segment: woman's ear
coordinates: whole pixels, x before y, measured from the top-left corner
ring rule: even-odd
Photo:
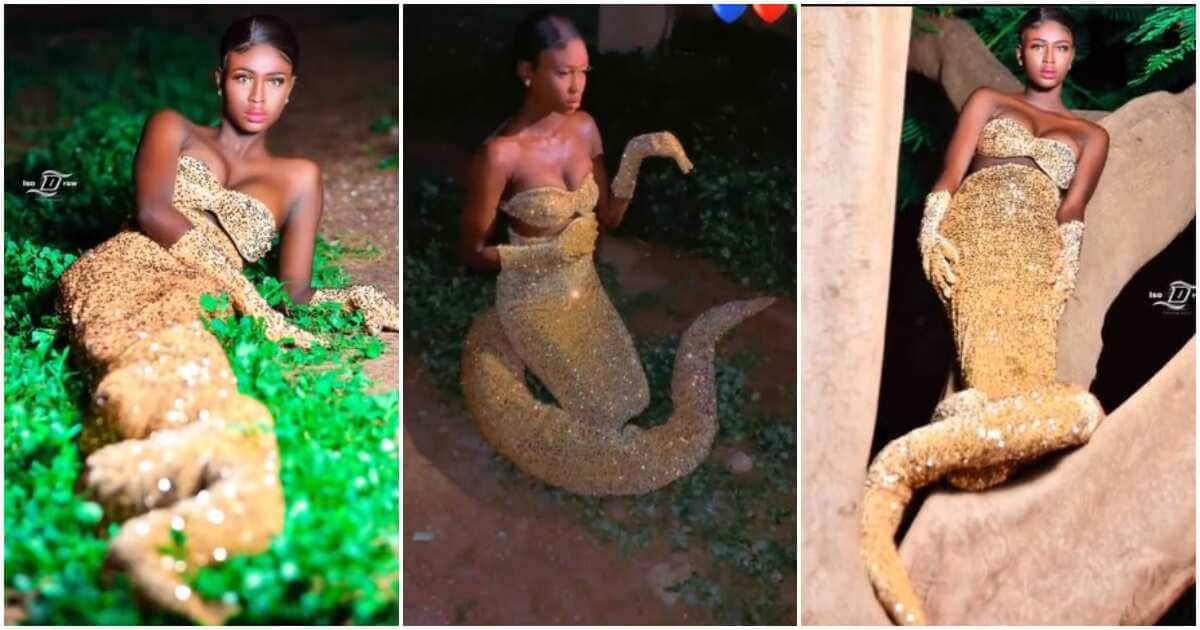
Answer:
[[[533,66],[531,62],[524,60],[518,62],[517,67],[517,75],[520,80],[527,85],[531,80],[533,76]]]
[[[221,94],[222,90],[222,71],[219,67],[214,70],[213,78],[216,89],[218,94]]]

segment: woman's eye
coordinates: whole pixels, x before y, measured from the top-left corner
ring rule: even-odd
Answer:
[[[276,86],[280,86],[284,83],[283,79],[279,78],[274,78],[276,79],[272,79],[272,81]]]

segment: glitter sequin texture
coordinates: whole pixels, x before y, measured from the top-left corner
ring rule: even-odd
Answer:
[[[647,430],[626,424],[649,404],[648,386],[631,337],[602,288],[593,263],[597,225],[593,209],[598,195],[595,185],[585,185],[576,191],[522,191],[502,208],[518,217],[575,217],[557,237],[525,238],[510,232],[511,244],[499,247],[501,262],[496,306],[475,318],[463,347],[462,385],[467,405],[487,441],[526,472],[546,482],[583,495],[624,495],[650,492],[690,472],[707,456],[718,427],[712,363],[715,343],[731,327],[770,305],[773,297],[726,303],[703,313],[683,334],[677,353],[672,383],[673,415],[666,423]],[[529,368],[554,395],[557,406],[536,401],[525,384],[525,369]]]
[[[175,206],[195,211],[206,210],[215,215],[243,258],[252,263],[269,251],[275,232],[275,221],[271,212],[262,202],[247,194],[223,187],[202,160],[189,156],[180,156],[174,200]],[[197,220],[189,216],[194,224]]]
[[[868,469],[862,513],[862,554],[869,578],[888,614],[898,624],[924,624],[927,619],[897,551],[894,538],[914,490],[943,479],[962,489],[981,490],[1005,481],[1016,466],[1056,449],[1085,444],[1105,414],[1097,399],[1080,386],[1056,382],[1056,324],[1066,294],[1073,286],[1071,257],[1079,252],[1062,252],[1056,216],[1061,200],[1059,189],[1070,183],[1075,167],[1071,150],[1060,142],[1034,138],[1029,130],[1012,120],[997,118],[986,124],[978,143],[980,153],[996,157],[1030,156],[1039,168],[1016,162],[985,167],[968,175],[957,190],[939,229],[959,252],[953,271],[957,277],[948,306],[960,369],[968,389],[953,394],[938,405],[931,423],[885,445]]]
[[[500,209],[511,216],[529,225],[544,229],[558,227],[567,222],[575,213],[575,206],[570,203],[557,203],[546,200],[558,196],[580,195],[582,199],[598,199],[598,190],[593,174],[589,172],[578,190],[570,191],[554,186],[547,186],[528,189],[516,195],[502,205]]]
[[[57,307],[93,395],[79,443],[87,463],[82,478],[87,494],[102,505],[107,520],[123,524],[110,542],[109,555],[128,572],[132,585],[158,605],[209,625],[223,622],[235,609],[219,602],[206,602],[185,584],[199,568],[228,557],[262,552],[283,526],[284,500],[276,475],[278,455],[271,414],[262,404],[240,393],[223,348],[200,324],[199,295],[223,291],[222,280],[198,272],[143,234],[128,229],[82,255],[60,278]],[[174,194],[175,206],[196,225],[189,233],[200,234],[230,269],[242,268],[238,250],[223,230],[203,217],[209,203],[233,197],[216,195],[189,159],[180,159]],[[186,557],[175,559],[160,553],[159,547],[170,547],[173,527],[187,535]]]
[[[399,330],[399,314],[398,307],[388,299],[378,287],[367,285],[357,285],[343,289],[320,289],[315,291],[310,299],[309,304],[318,304],[324,302],[334,302],[340,304],[345,308],[355,309],[363,314],[365,326],[370,334],[377,335],[384,329]]]
[[[635,136],[628,141],[623,151],[618,169],[611,182],[610,191],[615,198],[631,199],[635,189],[640,166],[645,157],[656,155],[668,155],[676,160],[683,173],[689,173],[693,167],[677,138],[671,132],[663,131]]]
[[[1031,157],[1059,188],[1066,189],[1073,178],[1076,167],[1074,153],[1070,146],[1056,139],[1037,137],[1024,125],[1010,118],[1000,117],[991,120],[983,127],[977,145],[977,150],[981,155],[999,158],[1021,156]]]

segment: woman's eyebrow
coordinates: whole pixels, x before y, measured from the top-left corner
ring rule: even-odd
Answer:
[[[258,74],[252,70],[244,67],[240,67],[233,70],[235,72],[239,71],[246,72],[250,74]],[[285,75],[285,73],[281,71],[274,71],[266,73],[268,76],[273,75]]]

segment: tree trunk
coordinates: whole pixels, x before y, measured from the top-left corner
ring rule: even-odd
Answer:
[[[910,8],[804,8],[802,18],[802,181],[806,182],[801,202],[802,316],[802,487],[807,489],[802,498],[802,624],[883,624],[889,621],[876,603],[859,556],[859,512],[880,382],[896,192]]]
[[[646,6],[606,5],[598,8],[598,52],[603,53],[615,52],[624,53],[639,51],[646,56],[656,51],[660,44],[668,39],[674,23],[675,8],[670,6]]]

